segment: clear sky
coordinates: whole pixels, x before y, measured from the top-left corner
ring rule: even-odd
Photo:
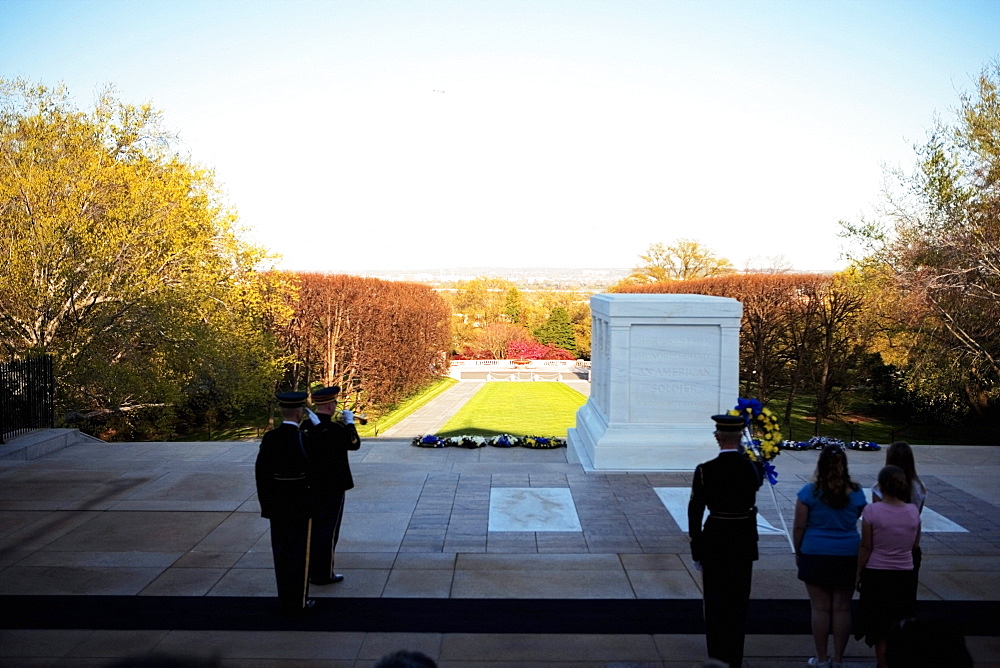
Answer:
[[[113,83],[124,101],[154,103],[196,161],[212,167],[253,240],[282,255],[286,269],[341,271],[481,266],[632,267],[650,243],[693,238],[741,267],[749,258],[782,255],[798,269],[842,268],[837,221],[867,214],[878,200],[885,165],[909,167],[936,114],[947,118],[986,64],[1000,56],[1000,1],[614,0],[330,0],[322,1],[0,0],[0,75],[53,85],[64,81],[81,106],[90,106],[98,89]]]

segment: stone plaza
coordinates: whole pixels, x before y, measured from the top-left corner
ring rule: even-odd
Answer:
[[[0,666],[109,665],[122,659],[164,655],[214,660],[220,666],[370,666],[383,654],[403,647],[423,651],[444,666],[697,666],[705,658],[700,623],[700,577],[688,555],[684,509],[691,473],[680,471],[592,471],[572,459],[567,450],[416,448],[411,437],[434,432],[486,381],[463,381],[350,457],[357,487],[349,492],[336,565],[345,582],[310,590],[318,602],[315,616],[302,620],[279,619],[270,611],[275,593],[267,522],[260,518],[252,474],[257,442],[157,443],[100,443],[53,432],[34,432],[0,448]],[[976,665],[1000,665],[1000,447],[915,446],[919,472],[928,486],[919,595],[921,612],[962,622]],[[761,560],[755,565],[746,666],[800,666],[812,653],[806,591],[797,578],[782,519],[790,525],[796,491],[813,473],[816,451],[784,451],[777,459],[778,485],[761,491]],[[884,459],[880,452],[849,452],[853,478],[869,487]],[[847,666],[874,666],[874,651],[852,638],[847,650]],[[588,382],[568,383],[587,394]]]

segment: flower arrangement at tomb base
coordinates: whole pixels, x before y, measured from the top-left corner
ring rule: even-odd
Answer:
[[[473,449],[489,446],[506,448],[513,447],[520,447],[532,449],[552,449],[566,446],[566,441],[560,438],[535,436],[513,436],[509,434],[503,434],[491,437],[477,436],[440,437],[433,435],[423,435],[415,437],[412,441],[412,445],[419,447],[431,448],[458,447]]]

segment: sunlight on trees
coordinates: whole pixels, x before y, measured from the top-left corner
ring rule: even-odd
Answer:
[[[650,245],[645,254],[639,256],[643,263],[634,269],[633,273],[618,284],[619,286],[639,285],[672,280],[689,280],[733,272],[734,268],[728,259],[717,256],[713,251],[696,241],[688,239],[679,239],[671,244],[654,243]],[[611,290],[617,291],[617,286]]]
[[[744,311],[740,335],[740,395],[757,397],[765,404],[780,394],[785,403],[784,424],[790,423],[792,405],[800,393],[816,396],[813,411],[815,435],[821,433],[825,421],[836,416],[844,407],[840,400],[857,386],[864,349],[863,340],[858,334],[858,323],[863,303],[852,283],[841,275],[801,274],[729,274],[687,281],[667,281],[641,286],[623,287],[622,292],[652,294],[688,293],[728,297],[741,301]]]
[[[589,306],[589,296],[575,291],[519,289],[514,283],[505,279],[480,277],[472,280],[457,282],[454,288],[442,292],[453,310],[453,335],[452,352],[466,358],[500,359],[507,355],[505,343],[516,340],[546,344],[542,339],[536,339],[540,331],[547,331],[545,327],[554,310],[560,309],[569,328],[558,337],[562,344],[552,344],[569,351],[573,355],[589,357],[591,316]]]
[[[483,357],[489,359],[504,359],[508,354],[511,342],[527,340],[531,336],[525,327],[516,324],[499,322],[490,324],[475,331],[474,348],[489,353],[489,357]]]
[[[910,392],[948,410],[970,410],[983,417],[1000,398],[1000,243],[1000,60],[985,67],[972,92],[961,94],[958,111],[950,122],[939,119],[923,145],[916,146],[917,160],[915,172],[891,171],[888,176],[893,186],[886,194],[879,219],[841,223],[844,236],[857,243],[854,259],[865,269],[869,292],[878,293],[879,314],[886,322],[879,347],[886,360],[898,366],[900,380]]]
[[[300,273],[285,275],[299,289],[289,304],[295,315],[279,335],[292,358],[282,381],[282,388],[304,390],[314,385],[339,385],[344,398],[353,409],[377,411],[388,407],[421,388],[447,371],[446,351],[450,342],[451,313],[444,299],[426,285],[334,274]]]
[[[5,240],[0,271],[0,345],[7,357],[40,351],[55,356],[61,407],[76,415],[92,419],[153,408],[174,408],[193,400],[210,402],[214,409],[229,413],[252,401],[260,401],[270,390],[279,359],[259,322],[266,282],[256,270],[268,257],[263,250],[243,242],[235,229],[236,215],[224,203],[210,173],[177,153],[174,138],[161,127],[161,114],[149,105],[132,105],[119,100],[112,89],[102,92],[91,110],[78,110],[64,87],[48,88],[20,80],[0,80],[0,232]]]
[[[545,323],[535,330],[534,334],[537,341],[543,344],[560,348],[574,354],[576,353],[576,341],[575,334],[566,309],[559,307],[555,307],[551,311]]]

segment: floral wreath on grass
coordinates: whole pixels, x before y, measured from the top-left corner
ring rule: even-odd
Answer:
[[[868,441],[852,441],[847,445],[848,449],[860,451],[877,451],[881,450],[881,446],[874,442]]]
[[[746,456],[752,461],[761,463],[768,480],[772,485],[776,484],[778,475],[775,466],[770,462],[780,454],[781,433],[777,418],[771,410],[762,406],[758,399],[739,398],[737,406],[729,411],[730,415],[742,416],[744,420],[744,444],[746,448]]]
[[[857,440],[846,443],[841,439],[834,437],[830,437],[814,436],[805,442],[788,440],[782,441],[779,446],[781,449],[794,450],[821,450],[827,445],[834,445],[846,449],[858,451],[877,451],[881,450],[881,446],[874,442]]]
[[[509,434],[503,434],[492,437],[474,436],[439,437],[434,435],[423,435],[415,437],[412,441],[413,446],[429,448],[460,447],[474,449],[489,446],[506,448],[515,447],[522,447],[532,449],[550,449],[565,447],[566,443],[563,439],[552,437],[530,436],[513,436]]]

